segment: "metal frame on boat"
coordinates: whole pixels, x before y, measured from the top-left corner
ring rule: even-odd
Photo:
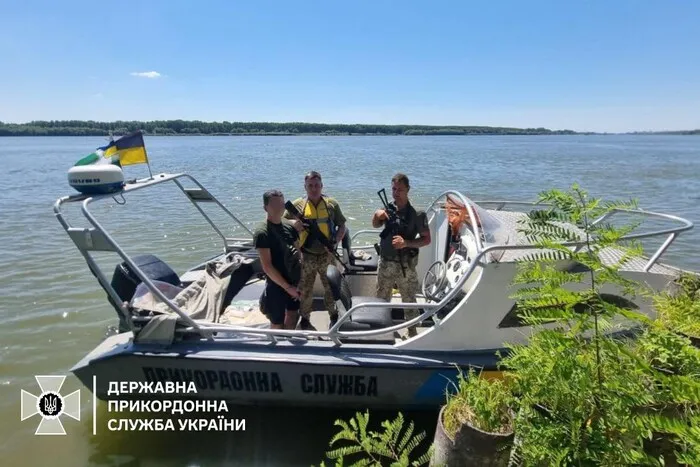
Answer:
[[[391,307],[422,310],[418,317],[375,329],[344,330],[345,325],[360,313],[387,308],[387,302],[365,300],[344,311],[338,321],[328,329],[315,331],[273,329],[217,323],[193,319],[162,292],[103,227],[89,210],[90,203],[112,198],[116,195],[87,196],[82,194],[59,198],[53,207],[56,217],[78,249],[130,331],[109,338],[72,369],[86,384],[92,374],[110,375],[109,364],[119,356],[143,362],[156,361],[170,372],[153,370],[149,363],[141,363],[143,372],[124,370],[123,376],[138,380],[156,376],[161,380],[175,380],[177,357],[185,357],[190,372],[199,366],[217,374],[218,381],[253,363],[279,371],[281,384],[296,387],[284,396],[272,397],[253,391],[230,392],[220,387],[197,386],[210,396],[230,398],[242,403],[299,403],[377,406],[434,406],[444,399],[444,390],[459,369],[475,364],[495,371],[495,355],[506,341],[527,341],[525,327],[503,325],[504,317],[512,308],[512,302],[504,292],[515,272],[515,262],[522,254],[538,248],[511,236],[507,242],[486,241],[487,228],[474,221],[469,227],[469,253],[455,262],[450,284],[433,302],[425,297],[417,303],[390,303]],[[141,323],[151,318],[134,316],[128,303],[124,303],[92,256],[95,251],[115,252],[146,287],[178,317],[177,339],[163,350],[133,341]],[[223,256],[230,253],[253,253],[252,232],[225,206],[191,175],[181,173],[158,175],[126,184],[120,196],[171,181],[183,192],[224,242]],[[419,270],[424,276],[429,266],[443,259],[446,223],[443,202],[448,196],[465,206],[470,219],[490,218],[501,227],[521,214],[504,209],[511,206],[535,207],[535,203],[512,201],[472,201],[458,191],[447,190],[432,202],[427,210],[434,245],[421,250]],[[610,221],[610,216],[626,213],[678,223],[675,227],[627,235],[624,240],[637,240],[665,236],[665,240],[644,263],[628,265],[626,272],[631,279],[644,281],[656,289],[663,289],[679,269],[659,263],[660,258],[681,232],[694,228],[692,223],[677,216],[647,211],[619,209],[593,223]],[[328,379],[313,379],[314,394],[321,393],[315,400],[308,400],[304,377],[313,369],[333,368],[340,378],[359,377],[364,368],[374,368],[378,365],[385,379],[380,396],[369,401],[361,394],[332,390]],[[200,206],[200,202],[213,202],[251,236],[247,238],[228,238]],[[86,228],[72,227],[65,218],[62,208],[66,203],[81,203],[81,211],[91,226]],[[371,341],[381,336],[396,335],[410,327],[428,322],[432,324],[413,338]],[[351,236],[354,243],[359,237],[378,232],[364,229]],[[572,249],[583,248],[585,241],[565,243]],[[185,188],[183,180],[191,181],[197,188]],[[98,397],[105,398],[106,389],[96,389]],[[403,375],[392,383],[390,373]],[[290,361],[298,366],[296,370],[289,369]],[[365,280],[373,275],[359,274]],[[355,244],[353,251],[364,248]],[[347,275],[357,272],[350,268]],[[301,373],[301,385],[296,381]]]

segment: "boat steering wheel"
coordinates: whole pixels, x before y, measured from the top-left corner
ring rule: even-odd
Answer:
[[[446,262],[439,260],[434,262],[428,269],[423,279],[422,288],[423,294],[426,299],[431,301],[438,302],[454,288],[466,272],[469,266],[469,260],[460,254],[455,254]]]
[[[440,260],[433,262],[428,269],[422,281],[422,291],[425,298],[432,301],[438,302],[445,293],[446,277],[447,268],[445,263]]]

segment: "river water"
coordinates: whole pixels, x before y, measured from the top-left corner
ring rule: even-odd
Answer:
[[[49,465],[53,467],[81,465],[318,465],[335,430],[333,420],[352,414],[339,411],[233,408],[230,415],[246,419],[246,432],[212,433],[99,432],[92,436],[92,397],[70,374],[61,391],[62,395],[81,388],[82,420],[64,419],[67,436],[33,436],[39,417],[20,422],[20,389],[39,394],[34,375],[66,375],[71,366],[100,342],[109,326],[116,324],[115,315],[78,252],[53,216],[53,201],[72,192],[65,171],[80,158],[105,143],[104,137],[12,138],[0,138],[0,164],[4,167],[0,196],[0,457],[2,465]],[[303,194],[303,173],[313,169],[323,174],[326,191],[339,200],[352,230],[369,227],[371,214],[379,205],[376,190],[389,187],[391,175],[400,170],[411,178],[413,204],[424,205],[448,188],[459,190],[475,199],[535,200],[538,192],[552,187],[566,188],[576,181],[593,195],[613,199],[637,198],[643,208],[676,214],[700,223],[700,136],[637,136],[317,137],[147,137],[146,142],[154,173],[183,171],[192,174],[250,226],[263,218],[261,194],[268,188],[280,188],[289,199]],[[95,206],[94,211],[129,254],[155,253],[179,272],[221,250],[219,239],[176,189],[166,187],[134,194],[123,207],[111,202]],[[700,229],[681,235],[663,259],[686,269],[700,270]],[[432,437],[436,413],[405,413]],[[147,176],[146,166],[125,167],[126,178]],[[107,255],[98,257],[110,275],[117,258]],[[72,225],[83,226],[77,209],[67,209]],[[372,413],[374,426],[394,413]],[[227,224],[227,235],[243,232]],[[104,414],[107,408],[100,402],[97,413]]]

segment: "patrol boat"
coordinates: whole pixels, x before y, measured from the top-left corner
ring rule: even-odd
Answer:
[[[377,256],[372,246],[379,232],[371,229],[348,233],[339,247],[345,266],[327,268],[341,318],[329,329],[328,313],[316,306],[311,318],[317,330],[273,330],[260,312],[258,300],[265,284],[250,232],[238,218],[190,174],[177,173],[126,182],[119,195],[128,200],[133,192],[172,183],[193,203],[225,246],[215,258],[193,258],[194,268],[178,273],[154,255],[128,256],[90,210],[94,203],[113,199],[114,193],[72,195],[58,199],[54,206],[55,215],[87,263],[119,317],[119,332],[108,336],[70,370],[101,400],[129,397],[117,388],[151,386],[189,388],[188,392],[150,396],[229,401],[236,404],[250,404],[402,409],[433,409],[441,405],[459,370],[473,366],[497,372],[497,352],[507,343],[526,343],[531,328],[518,321],[515,304],[507,292],[516,271],[516,261],[536,248],[518,233],[517,223],[533,203],[501,201],[473,201],[459,191],[447,190],[426,207],[432,242],[420,250],[417,270],[423,284],[419,303],[404,303],[396,296],[388,303],[373,297],[377,276]],[[662,291],[681,270],[658,261],[678,235],[694,227],[690,221],[672,215],[646,211],[634,211],[638,215],[668,224],[665,229],[628,234],[628,239],[666,238],[649,258],[631,260],[623,267],[624,276]],[[201,206],[211,202],[246,232],[242,237],[228,238]],[[617,289],[606,290],[611,300],[620,300],[652,316],[651,304],[643,297],[623,298]],[[95,260],[95,252],[110,252],[120,257],[110,280]],[[457,203],[473,221],[453,228],[448,215],[449,203]],[[63,207],[79,202],[86,226],[74,226],[67,221]],[[420,316],[404,321],[400,309],[420,309]],[[612,264],[621,258],[621,251],[607,250],[603,257]],[[314,302],[322,303],[322,288],[317,280]],[[417,324],[418,335],[408,338],[406,329]],[[113,207],[126,210],[130,204],[119,203]]]

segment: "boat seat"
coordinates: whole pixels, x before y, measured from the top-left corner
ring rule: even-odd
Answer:
[[[155,280],[163,282],[179,287],[182,285],[176,272],[164,262],[154,255],[147,254],[133,257],[131,261],[151,280]],[[137,287],[142,281],[129,266],[125,261],[116,266],[112,276],[111,285],[122,301],[130,301],[133,297]]]
[[[379,302],[385,302],[385,300],[376,297],[364,296],[352,296],[349,285],[340,272],[334,265],[329,265],[327,269],[326,274],[332,293],[334,300],[343,304],[338,307],[340,317],[344,316],[352,307],[362,303]],[[392,311],[387,301],[387,307],[377,308],[360,308],[353,312],[350,318],[341,327],[342,331],[378,329],[393,326]]]
[[[154,255],[147,254],[132,257],[132,261],[150,280],[165,282],[174,286],[178,287],[182,286],[180,279],[177,274],[171,267]],[[122,302],[130,302],[134,295],[137,287],[142,281],[128,265],[125,261],[116,265],[113,274],[111,281],[111,286],[117,294]],[[124,332],[129,330],[126,319],[121,310],[121,304],[116,303],[108,293],[108,301],[115,309],[119,317],[119,322],[118,327],[120,332]]]
[[[346,227],[346,232],[342,240],[342,247],[344,259],[345,259],[347,264],[351,265],[351,270],[358,270],[364,272],[372,271],[373,272],[378,270],[378,255],[374,252],[370,253],[369,259],[361,259],[355,257],[351,248],[351,238],[349,228]]]

